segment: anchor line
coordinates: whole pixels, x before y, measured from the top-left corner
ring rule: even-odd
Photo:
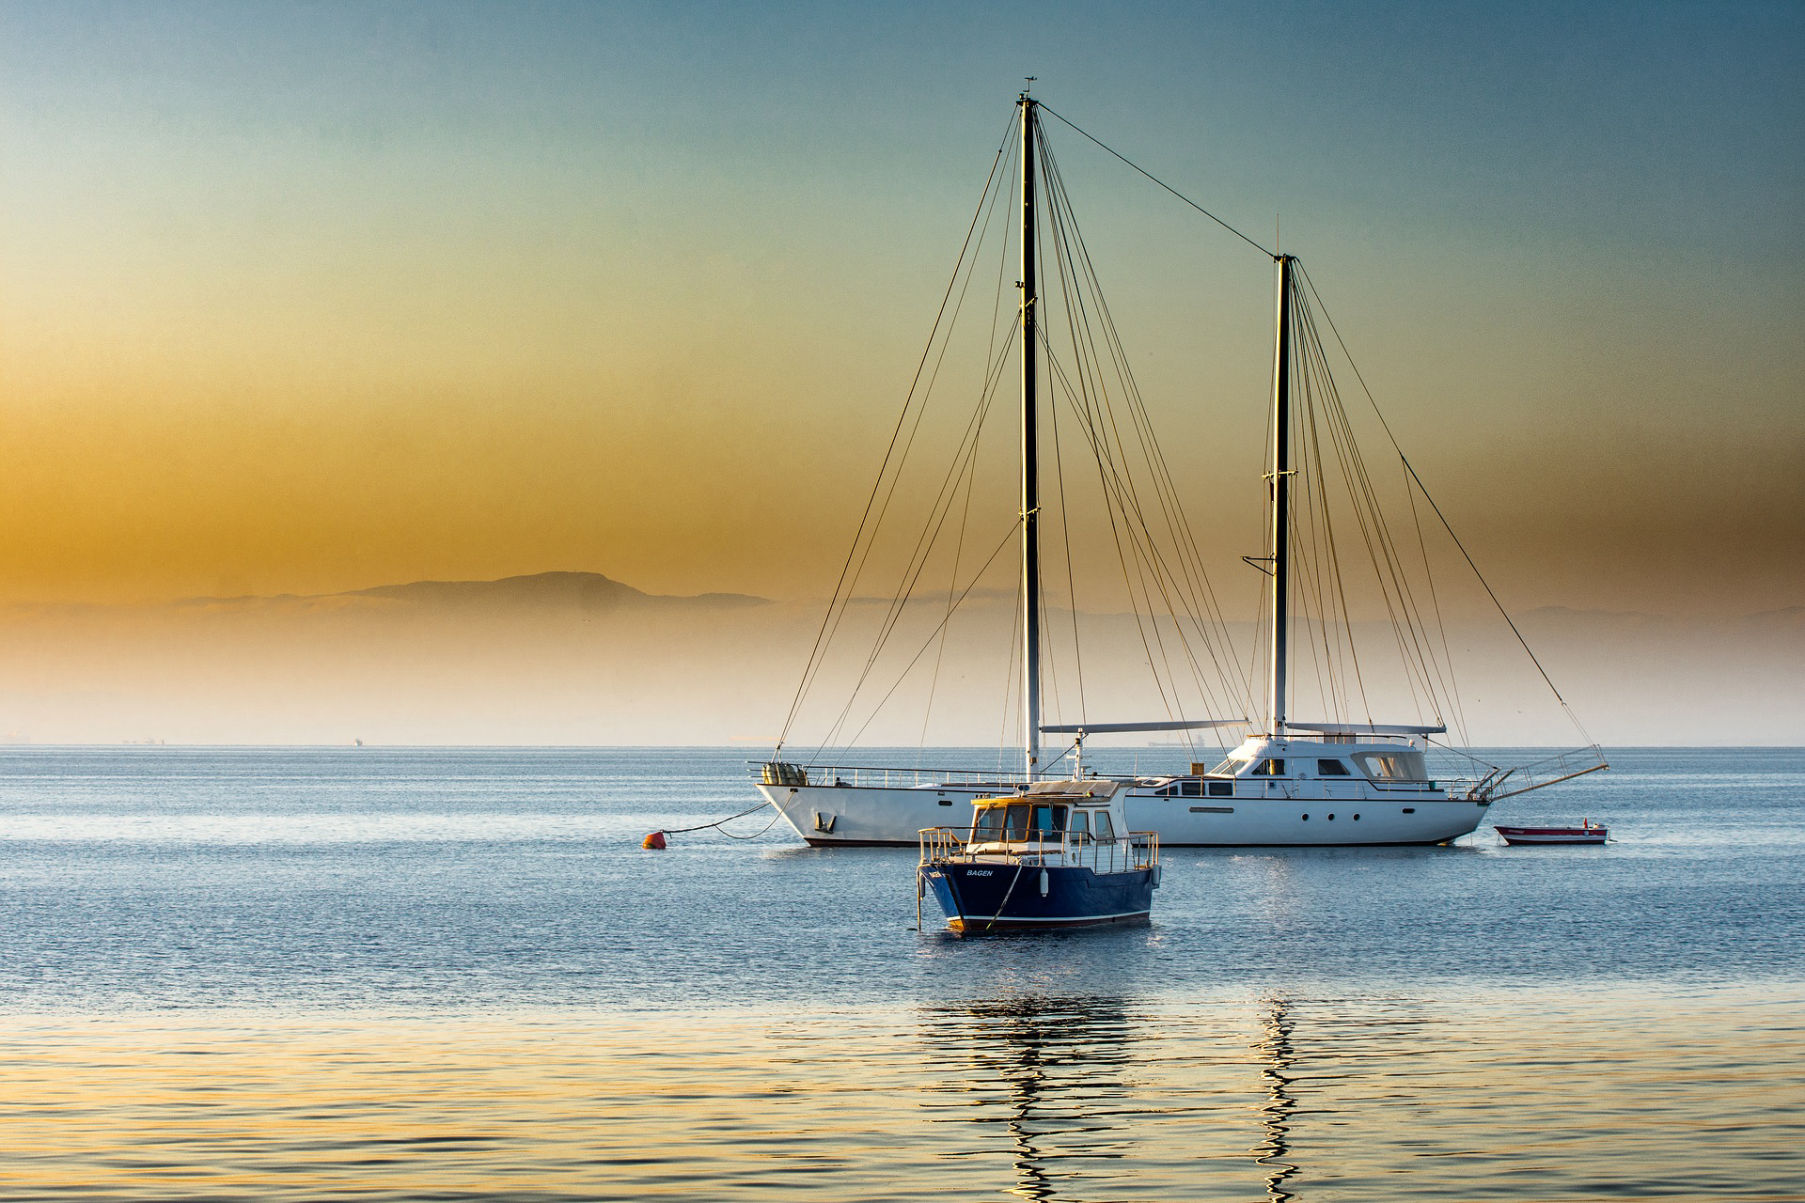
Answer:
[[[1026,863],[1018,861],[1016,872],[1010,884],[996,910],[986,923],[985,932],[989,931],[1006,906],[1018,882]]]
[[[714,828],[720,828],[724,824],[753,813],[765,807],[769,803],[762,801],[756,805],[740,812],[712,822],[685,828],[671,829],[660,829],[662,834],[666,835],[687,833]],[[748,836],[742,836],[723,830],[722,834],[741,840],[754,839],[768,831],[782,815],[779,811],[765,829]]]

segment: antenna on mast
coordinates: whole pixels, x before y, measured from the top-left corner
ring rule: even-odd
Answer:
[[[1025,98],[1031,91],[1031,84],[1036,81],[1038,77],[1032,76],[1024,77],[1025,85],[1022,94]]]

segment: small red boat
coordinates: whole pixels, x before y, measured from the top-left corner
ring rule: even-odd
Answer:
[[[1494,830],[1509,844],[1601,844],[1607,841],[1607,827],[1593,824],[1583,818],[1580,827],[1529,827],[1495,826]]]

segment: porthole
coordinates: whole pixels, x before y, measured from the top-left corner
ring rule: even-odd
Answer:
[[[1310,817],[1309,814],[1305,813],[1301,817],[1303,821],[1308,821]]]
[[[1335,815],[1331,812],[1327,817],[1329,821],[1333,821],[1335,819]]]
[[[1360,813],[1356,813],[1352,816],[1354,821],[1359,821],[1360,817]]]
[[[1402,808],[1402,814],[1415,814],[1415,808],[1413,807]]]

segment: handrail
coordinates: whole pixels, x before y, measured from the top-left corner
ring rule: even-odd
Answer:
[[[804,765],[779,761],[747,761],[748,773],[762,784],[784,786],[918,787],[937,784],[994,786],[1000,789],[1011,789],[1029,783],[1028,775],[1023,770],[833,765]]]
[[[779,761],[747,761],[748,772],[766,786],[883,788],[978,787],[1004,792],[1017,790],[1030,782],[1023,771],[989,769],[902,768],[877,766],[805,765]],[[1133,789],[1159,788],[1181,781],[1230,781],[1234,788],[1232,794],[1176,794],[1172,797],[1211,797],[1253,800],[1269,796],[1266,791],[1275,784],[1294,787],[1304,780],[1364,784],[1380,792],[1418,793],[1436,790],[1439,785],[1453,787],[1453,796],[1467,797],[1475,784],[1461,777],[1419,781],[1378,779],[1362,776],[1340,778],[1220,777],[1212,774],[1126,775],[1102,774]]]
[[[1468,796],[1477,799],[1496,801],[1546,787],[1594,772],[1609,768],[1600,747],[1593,745],[1586,748],[1567,751],[1521,766],[1502,771],[1495,770],[1473,786]],[[1506,779],[1514,777],[1512,789],[1499,791]]]
[[[1048,831],[1042,840],[997,841],[976,839],[975,828],[935,827],[918,831],[918,869],[934,862],[995,860],[1001,863],[1059,867],[1088,867],[1102,873],[1134,871],[1156,866],[1159,862],[1159,838],[1156,831],[1129,832],[1112,840],[1072,840],[1070,832]]]

